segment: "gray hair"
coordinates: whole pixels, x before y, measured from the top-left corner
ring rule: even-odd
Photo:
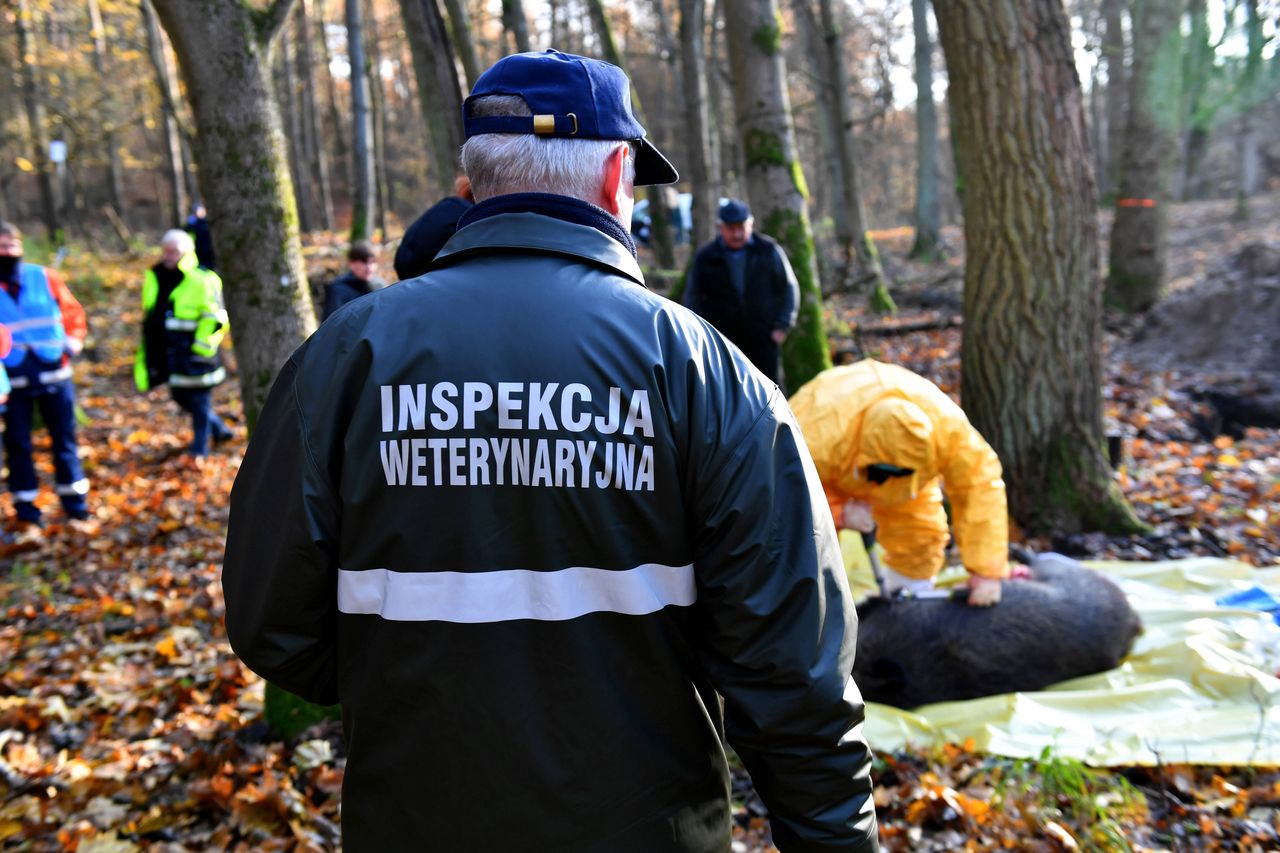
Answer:
[[[481,134],[468,139],[461,150],[462,168],[469,178],[475,198],[479,201],[498,195],[520,192],[540,192],[570,196],[594,203],[598,200],[606,159],[622,140],[577,139],[558,137],[540,137],[533,134]],[[507,95],[494,95],[476,99],[468,107],[471,116],[528,116],[533,114],[522,97]],[[634,180],[634,148],[629,147],[623,180],[630,185]]]
[[[178,249],[180,253],[184,256],[194,251],[194,241],[190,234],[184,230],[178,229],[171,229],[162,236],[160,243],[161,248],[171,246]]]

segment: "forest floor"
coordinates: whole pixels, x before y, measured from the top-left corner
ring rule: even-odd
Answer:
[[[189,424],[162,391],[143,396],[131,390],[130,367],[138,323],[137,284],[147,259],[72,253],[64,268],[72,287],[90,309],[93,333],[79,370],[83,460],[93,484],[94,521],[76,528],[60,523],[51,493],[41,494],[51,522],[42,535],[0,545],[0,794],[0,847],[35,851],[336,850],[344,747],[336,723],[323,723],[284,743],[270,737],[260,718],[263,684],[241,667],[226,644],[218,573],[227,519],[227,499],[244,447],[243,437],[219,449],[201,467],[182,460]],[[878,755],[874,769],[883,843],[887,850],[1264,850],[1280,846],[1280,774],[1269,768],[1182,767],[1089,769],[1048,754],[1037,762],[985,756],[960,743],[938,749]],[[1032,541],[1088,557],[1157,558],[1224,553],[1260,566],[1280,560],[1280,431],[1250,427],[1237,436],[1205,434],[1203,406],[1185,375],[1141,373],[1124,364],[1108,363],[1107,416],[1110,426],[1127,437],[1120,483],[1154,533],[1137,537],[1090,536]],[[906,364],[954,393],[958,384],[958,326],[898,334],[866,333],[866,327],[952,320],[959,312],[960,259],[926,268],[904,260],[905,240],[888,233],[880,239],[902,310],[896,318],[872,318],[834,298],[831,321],[838,347],[853,348],[853,327],[862,324],[862,352]],[[1172,244],[1179,286],[1189,287],[1248,242],[1280,241],[1275,197],[1260,201],[1253,226],[1232,227],[1229,204],[1179,207]],[[734,850],[771,851],[764,811],[744,774],[736,773]],[[233,382],[214,396],[220,411],[240,414]],[[1109,336],[1116,343],[1128,332],[1119,325]]]

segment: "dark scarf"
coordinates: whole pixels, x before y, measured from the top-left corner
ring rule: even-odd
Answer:
[[[638,252],[629,232],[616,219],[603,209],[588,202],[572,197],[543,193],[515,193],[495,197],[479,202],[464,213],[458,222],[458,229],[486,218],[500,214],[526,212],[539,214],[594,228],[611,237],[626,247],[634,257]]]

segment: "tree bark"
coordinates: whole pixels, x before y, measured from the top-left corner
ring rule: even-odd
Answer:
[[[172,77],[160,29],[150,0],[142,0],[141,4],[148,47],[148,53],[160,95],[162,115],[161,129],[166,168],[166,177],[169,184],[170,223],[177,224],[183,221],[189,204],[183,166],[182,142],[176,112]]]
[[[374,205],[374,172],[372,152],[372,123],[368,61],[365,52],[361,0],[346,0],[345,9],[352,109],[352,207],[350,237],[352,241],[369,239],[372,232],[372,217]]]
[[[470,17],[465,0],[445,0],[453,46],[463,66],[467,92],[469,91],[482,71],[475,45]]]
[[[275,376],[290,354],[316,327],[301,251],[294,198],[285,157],[285,143],[269,80],[268,46],[290,4],[281,0],[259,13],[237,0],[206,0],[199,15],[192,15],[185,0],[153,0],[154,7],[176,51],[198,130],[196,150],[201,186],[224,279],[245,413],[252,428]]]
[[[822,320],[821,292],[807,207],[808,191],[797,153],[782,51],[782,20],[776,0],[738,0],[724,5],[727,41],[733,82],[733,99],[744,158],[747,195],[760,231],[776,239],[788,256],[800,286],[799,316],[782,349],[786,388],[794,391],[832,363]]]
[[[1237,199],[1237,220],[1248,219],[1248,198],[1257,193],[1261,184],[1260,125],[1257,113],[1264,103],[1266,96],[1261,77],[1264,40],[1258,0],[1243,0],[1247,50],[1242,85],[1242,121],[1239,143],[1240,178]]]
[[[375,215],[374,220],[376,229],[384,242],[387,238],[386,216],[390,203],[385,158],[386,113],[385,96],[382,73],[383,59],[375,12],[371,0],[365,0],[366,36],[372,71],[370,82],[371,106],[372,113]]]
[[[1104,160],[1107,169],[1099,175],[1100,194],[1103,199],[1113,199],[1118,182],[1128,111],[1129,79],[1125,63],[1126,45],[1123,22],[1126,9],[1126,0],[1102,0],[1102,13],[1105,23],[1102,53],[1107,75],[1106,102],[1106,120],[1107,130]]]
[[[1138,525],[1111,476],[1106,456],[1102,417],[1101,297],[1097,269],[1096,193],[1081,92],[1071,46],[1069,24],[1060,0],[1030,0],[1007,4],[970,0],[933,0],[947,66],[954,146],[966,185],[963,202],[966,254],[961,394],[968,415],[1002,460],[1012,515],[1029,530],[1134,530]]]
[[[317,27],[320,41],[326,86],[326,111],[334,136],[334,152],[337,162],[346,162],[348,157],[348,141],[349,135],[344,114],[338,105],[337,89],[332,70],[333,58],[329,43],[325,18],[325,0],[319,0],[317,19]]]
[[[1133,9],[1133,59],[1130,75],[1129,107],[1110,245],[1110,272],[1106,296],[1108,303],[1126,312],[1144,311],[1157,302],[1164,288],[1167,250],[1167,204],[1170,199],[1180,111],[1180,0],[1142,0]]]
[[[675,259],[671,228],[671,215],[664,187],[648,187],[645,194],[649,202],[650,228],[650,241],[656,265],[665,269],[675,268]],[[602,0],[587,0],[593,26],[601,46],[602,58],[626,71],[627,66],[615,41]],[[647,131],[652,127],[648,122],[635,85],[632,81],[631,92],[631,104],[634,115]]]
[[[941,230],[938,152],[938,119],[933,94],[933,46],[928,27],[929,0],[912,0],[913,22],[915,45],[916,122],[917,136],[916,157],[917,192],[914,212],[915,234],[909,257],[930,261],[941,259]]]
[[[114,130],[115,116],[113,87],[104,85],[102,107],[108,118],[104,123],[103,144],[105,149],[108,172],[108,187],[110,204],[123,221],[125,216],[123,168],[118,147],[118,138]],[[90,23],[94,57],[94,67],[99,79],[105,81],[110,79],[106,58],[105,31],[98,0],[86,0]]]
[[[295,34],[297,65],[297,73],[301,83],[301,105],[304,154],[315,195],[320,225],[326,231],[332,230],[334,221],[332,192],[327,155],[316,101],[314,64],[312,51],[313,31],[310,25],[307,4],[308,0],[299,0]]]
[[[49,139],[45,119],[44,101],[38,78],[39,62],[38,46],[32,32],[36,20],[29,0],[17,0],[15,22],[24,104],[28,122],[30,148],[41,195],[42,217],[49,239],[56,244],[61,243],[63,236],[54,183],[53,165],[49,157]]]
[[[1203,197],[1202,165],[1208,146],[1214,110],[1206,101],[1206,92],[1213,70],[1215,51],[1210,40],[1206,0],[1190,0],[1187,13],[1190,25],[1182,57],[1183,96],[1182,119],[1182,167],[1177,177],[1176,197],[1183,201]]]
[[[452,47],[436,0],[399,0],[406,34],[412,55],[419,97],[430,143],[429,174],[437,196],[444,197],[452,194],[453,183],[458,167],[458,156],[464,140],[462,124],[462,94]]]
[[[708,128],[707,87],[704,41],[706,18],[706,0],[681,0],[681,14],[679,32],[684,102],[683,106],[689,154],[688,175],[691,187],[691,199],[692,227],[690,237],[692,246],[697,247],[715,236],[716,196],[710,177],[710,150]]]
[[[279,37],[275,52],[276,75],[278,80],[279,104],[282,115],[282,124],[286,132],[288,146],[290,173],[295,192],[295,201],[298,212],[300,231],[309,232],[315,228],[315,223],[312,187],[304,170],[306,161],[299,93],[295,77],[290,34],[286,28]]]
[[[527,22],[522,0],[502,0],[502,17],[505,30],[510,36],[517,52],[529,52],[531,48]]]

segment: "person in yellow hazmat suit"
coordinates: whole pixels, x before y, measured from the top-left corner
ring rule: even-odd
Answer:
[[[950,499],[955,536],[962,560],[970,576],[968,604],[987,607],[1001,600],[1001,579],[1009,577],[1007,504],[1001,465],[996,454],[969,421],[960,407],[932,382],[904,368],[869,359],[825,371],[798,390],[790,402],[814,460],[837,526],[868,533],[873,529],[885,551],[884,594],[900,591],[919,592],[932,588],[934,578],[943,567],[948,530],[942,492]]]

